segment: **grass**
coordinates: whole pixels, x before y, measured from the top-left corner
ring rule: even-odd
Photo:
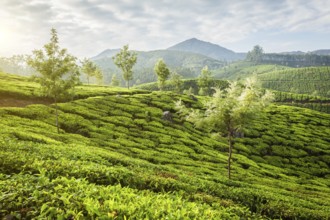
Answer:
[[[202,99],[194,100],[189,96],[176,94],[171,92],[148,92],[144,90],[120,90],[121,95],[117,95],[119,90],[106,88],[81,86],[81,98],[73,101],[59,104],[60,114],[60,134],[56,133],[54,110],[54,105],[30,105],[24,108],[5,107],[0,109],[0,125],[2,129],[0,137],[0,215],[7,218],[30,219],[35,218],[86,219],[247,219],[328,219],[330,214],[330,163],[330,115],[312,110],[280,105],[271,105],[265,113],[255,120],[243,138],[236,140],[233,164],[233,180],[227,180],[226,173],[227,145],[225,139],[214,140],[203,131],[194,129],[193,125],[181,118],[174,109],[174,101],[180,99],[193,108],[200,108]],[[162,113],[166,110],[173,114],[173,123],[162,119]],[[107,96],[102,89],[108,90]]]

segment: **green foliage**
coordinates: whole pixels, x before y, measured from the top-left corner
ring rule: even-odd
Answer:
[[[165,83],[165,82],[168,78],[170,74],[170,71],[163,60],[164,59],[159,59],[155,65],[154,70],[158,78],[158,86],[161,91],[163,90]]]
[[[205,66],[201,71],[201,73],[199,77],[197,82],[200,89],[201,90],[202,88],[202,91],[200,95],[210,95],[211,91],[210,84],[211,86],[212,76],[211,71],[209,71],[208,66]]]
[[[272,64],[283,65],[293,67],[304,67],[323,66],[329,66],[330,64],[330,56],[328,55],[320,55],[312,53],[298,54],[288,54],[270,53],[266,53],[268,54],[263,54],[261,61],[263,63],[268,64]]]
[[[276,71],[263,74],[258,76],[263,85],[263,87],[275,90],[294,93],[306,94],[315,96],[315,93],[320,96],[329,97],[328,91],[330,90],[329,85],[330,75],[330,71],[329,67],[311,67],[307,68],[301,68],[291,69],[280,71]]]
[[[190,89],[193,95],[194,94],[199,90],[199,87],[196,79],[192,79],[190,80],[182,80],[182,83],[181,90],[188,90]],[[222,80],[212,80],[210,83],[210,88],[214,87],[222,89],[228,87],[228,81]],[[157,83],[146,83],[148,84],[144,84],[137,86],[135,86],[135,88],[148,90],[153,91],[157,91],[158,89]],[[165,91],[172,91],[176,89],[176,85],[171,81],[165,85],[164,88]]]
[[[132,79],[130,84],[138,85],[139,84],[153,82],[157,80],[154,70],[155,63],[159,58],[163,58],[169,69],[176,72],[186,79],[194,78],[198,76],[202,68],[206,65],[212,70],[218,69],[224,65],[224,62],[199,54],[195,53],[181,51],[159,50],[154,51],[150,51],[146,52],[140,51],[136,51],[138,59],[132,70],[134,71],[134,79]],[[111,58],[117,50],[103,57],[98,58],[93,60],[97,65],[101,67],[105,74],[105,78],[107,78],[110,80],[113,73],[120,73],[120,68],[118,69]]]
[[[0,72],[4,72],[14,74],[26,76],[30,76],[33,74],[33,70],[28,66],[26,62],[27,62],[28,55],[14,55],[10,57],[0,57]]]
[[[117,74],[114,74],[112,77],[111,82],[111,86],[112,86],[116,87],[120,85],[120,82],[117,77]]]
[[[44,50],[37,50],[33,51],[34,56],[28,59],[28,64],[37,71],[41,75],[37,75],[36,78],[37,82],[41,85],[43,93],[47,96],[53,98],[55,102],[63,96],[68,96],[72,91],[77,84],[79,80],[78,76],[79,76],[78,68],[76,64],[76,58],[68,54],[66,49],[60,49],[56,30],[51,28],[51,40],[48,44],[44,45]]]
[[[171,78],[170,80],[171,84],[175,85],[174,86],[174,90],[176,93],[180,93],[182,88],[183,83],[182,78],[182,76],[176,72],[174,71],[175,72],[171,72]]]
[[[197,100],[185,95],[178,95],[172,92],[153,92],[94,86],[80,86],[75,89],[79,100],[59,104],[60,120],[60,133],[56,133],[54,110],[54,105],[33,105],[23,108],[0,108],[0,125],[2,129],[0,136],[0,216],[5,218],[30,219],[39,218],[92,219],[236,219],[328,219],[330,211],[329,188],[329,171],[330,115],[298,107],[272,105],[266,108],[265,112],[252,120],[244,133],[244,138],[236,138],[233,159],[232,180],[225,179],[227,156],[226,138],[218,135],[216,140],[212,138],[203,130],[195,129],[193,124],[183,120],[175,111],[173,102],[180,99],[193,108],[203,110],[203,102],[211,98],[199,96]],[[6,86],[12,81],[9,91],[20,78],[9,76],[3,81]],[[164,108],[172,113],[173,123],[162,119]],[[26,91],[28,96],[33,97],[25,85],[35,85],[31,82],[22,80],[22,86],[19,91]]]
[[[203,128],[208,132],[221,133],[223,136],[228,137],[229,150],[228,167],[228,177],[230,180],[230,170],[232,150],[234,142],[234,140],[238,133],[244,132],[244,130],[255,116],[261,113],[262,110],[273,98],[272,94],[267,90],[264,95],[256,85],[255,79],[247,79],[244,85],[240,85],[235,82],[230,84],[228,88],[223,91],[217,88],[216,92],[211,100],[205,103],[205,112],[203,113],[198,110],[189,110],[183,105],[181,100],[176,103],[177,109],[183,113],[188,115],[186,120],[194,122],[197,127]]]
[[[274,71],[278,71],[288,69],[292,69],[289,67],[280,65],[272,64],[262,64],[256,65],[255,63],[248,61],[238,61],[229,64],[220,69],[214,70],[212,71],[214,75],[214,78],[222,79],[239,80],[244,79],[250,77],[255,74],[259,75],[265,73]]]
[[[263,59],[262,58],[264,52],[262,47],[258,45],[257,45],[255,46],[254,46],[253,50],[252,50],[247,53],[246,60],[253,62],[256,64],[261,63],[259,62]]]
[[[86,75],[88,84],[89,86],[90,79],[91,77],[95,77],[97,80],[99,85],[100,84],[101,84],[103,77],[103,75],[101,69],[95,64],[91,61],[85,58],[82,62],[82,64],[81,71]]]
[[[41,84],[42,91],[47,97],[51,97],[54,101],[57,108],[57,101],[63,97],[73,96],[74,88],[79,82],[79,73],[78,68],[76,64],[76,58],[68,54],[66,49],[60,49],[56,30],[53,28],[51,31],[51,40],[49,44],[44,45],[44,50],[37,50],[33,51],[34,57],[30,57],[28,60],[28,64],[33,68],[40,74],[35,77],[36,81]],[[59,133],[58,120],[58,113],[56,108],[56,124]]]
[[[128,45],[124,45],[124,46],[120,51],[120,52],[116,54],[113,58],[115,65],[119,68],[120,68],[123,74],[123,78],[127,81],[127,86],[129,90],[129,83],[133,78],[133,73],[132,69],[135,64],[136,64],[137,60],[137,54],[128,50]]]

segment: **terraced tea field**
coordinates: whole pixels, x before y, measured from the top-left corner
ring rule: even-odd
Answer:
[[[4,107],[0,109],[0,216],[15,219],[49,218],[68,219],[281,219],[330,219],[330,115],[307,109],[280,105],[271,105],[251,126],[245,137],[236,140],[233,163],[233,180],[227,180],[227,145],[225,139],[214,140],[202,130],[198,130],[177,113],[174,107],[174,101],[182,99],[186,105],[195,108],[202,108],[202,96],[197,100],[185,95],[180,95],[170,92],[150,92],[143,90],[130,90],[102,87],[80,87],[77,92],[79,99],[59,104],[60,114],[60,133],[56,133],[54,110],[54,106],[39,104],[23,107]],[[171,111],[173,122],[162,119],[163,111]]]

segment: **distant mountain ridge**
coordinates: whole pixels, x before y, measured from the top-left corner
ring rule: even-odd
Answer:
[[[330,55],[330,49],[322,49],[318,50],[311,52],[318,55]]]
[[[237,60],[244,59],[246,54],[244,53],[237,53],[233,51],[215,44],[197,39],[196,38],[193,38],[186,40],[168,48],[167,50],[185,51],[190,52],[201,54],[218,60],[234,61]]]
[[[185,51],[159,50],[153,51],[135,51],[137,54],[137,63],[133,68],[134,74],[134,78],[132,82],[137,84],[156,81],[158,79],[154,73],[154,65],[156,64],[157,60],[162,58],[170,69],[180,74],[185,78],[193,78],[197,77],[200,73],[202,68],[207,65],[211,70],[218,69],[225,65],[223,61],[217,60],[204,55]],[[97,64],[105,73],[105,81],[109,82],[113,74],[116,73],[120,74],[120,71],[115,65],[112,58],[114,56],[121,50],[119,49],[108,49],[90,59]]]
[[[281,54],[296,55],[312,54],[321,55],[330,55],[330,49],[320,49],[318,50],[306,52],[298,51],[293,51],[279,53]]]

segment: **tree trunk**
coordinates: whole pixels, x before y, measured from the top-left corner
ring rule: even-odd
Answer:
[[[57,133],[59,134],[60,133],[59,129],[58,116],[58,109],[57,100],[55,97],[54,101],[55,103],[55,107],[56,121]]]
[[[129,88],[129,81],[128,79],[127,84],[128,90]]]
[[[229,150],[228,155],[228,178],[231,179],[231,160],[232,156],[233,142],[233,132],[229,132],[228,137]]]

